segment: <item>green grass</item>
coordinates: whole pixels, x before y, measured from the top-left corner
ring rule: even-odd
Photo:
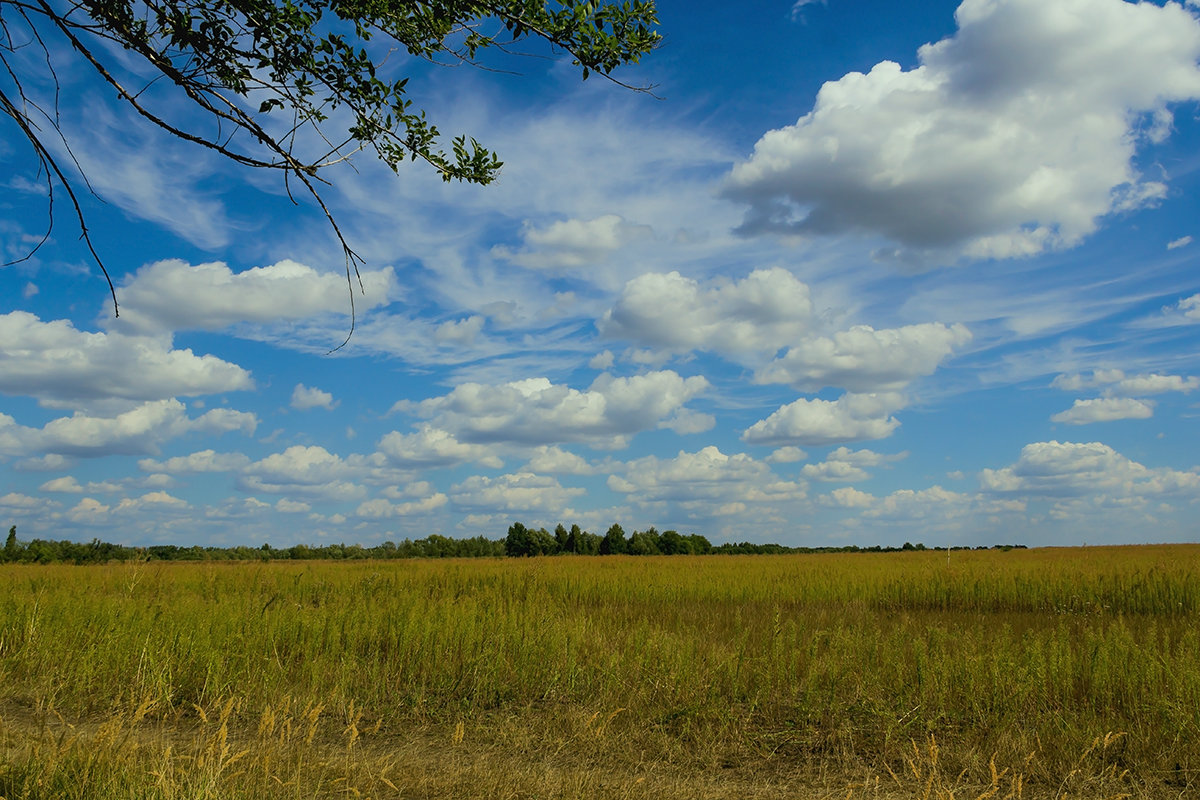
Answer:
[[[921,553],[740,557],[604,558],[386,562],[0,567],[0,712],[7,743],[0,766],[0,797],[61,796],[14,789],[35,764],[30,747],[58,748],[60,767],[76,777],[82,767],[65,731],[91,742],[97,729],[119,722],[131,750],[94,748],[107,776],[128,775],[131,797],[207,797],[183,787],[209,737],[222,727],[258,767],[261,784],[217,776],[213,785],[252,787],[257,797],[318,796],[354,780],[385,797],[390,783],[424,796],[455,796],[450,777],[410,763],[382,781],[359,773],[382,769],[383,752],[430,741],[474,749],[463,770],[494,761],[531,796],[554,774],[561,796],[572,796],[565,775],[578,777],[579,796],[602,796],[602,776],[631,775],[629,785],[668,798],[676,776],[693,776],[678,796],[701,796],[699,782],[738,779],[744,796],[800,785],[867,787],[872,777],[896,792],[998,786],[995,774],[1021,775],[1022,792],[1096,796],[1097,787],[1149,797],[1177,797],[1200,781],[1200,546],[990,552]],[[270,751],[277,764],[299,764],[287,780],[271,780],[260,761]],[[296,721],[322,708],[310,742],[295,740]],[[271,717],[292,720],[291,734],[263,733]],[[163,743],[179,740],[173,761],[163,762]],[[176,794],[137,793],[152,784]],[[636,765],[654,765],[636,784]]]

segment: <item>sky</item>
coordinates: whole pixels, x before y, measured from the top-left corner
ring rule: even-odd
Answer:
[[[493,185],[446,184],[418,163],[394,173],[364,155],[328,171],[324,199],[364,264],[351,340],[349,302],[342,250],[319,210],[272,175],[242,168],[135,119],[56,41],[60,126],[94,194],[81,197],[93,243],[115,281],[120,317],[59,189],[50,239],[30,258],[0,269],[0,521],[21,537],[187,545],[376,543],[430,535],[503,537],[509,525],[647,528],[793,546],[1084,544],[1195,541],[1200,535],[1200,271],[1200,7],[1112,0],[973,0],[923,3],[659,0],[662,47],[616,76],[652,94],[580,76],[563,55],[508,56],[492,70],[423,64],[392,53],[387,68],[411,77],[412,98],[445,133],[475,136],[505,163]],[[13,124],[0,121],[0,257],[25,257],[47,228],[48,198],[32,152]],[[33,96],[52,100],[30,49],[15,53]],[[147,92],[165,113],[188,119],[187,107],[157,84]],[[132,86],[145,75],[122,52],[109,52]]]

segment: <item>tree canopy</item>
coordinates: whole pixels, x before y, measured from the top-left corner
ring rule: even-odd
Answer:
[[[607,77],[619,66],[636,62],[659,42],[654,1],[533,0],[181,0],[0,0],[0,107],[33,148],[49,197],[49,227],[53,226],[55,188],[62,188],[71,203],[88,248],[92,248],[75,186],[80,180],[61,154],[71,150],[57,117],[58,70],[66,57],[81,59],[130,110],[167,132],[248,167],[279,171],[291,190],[296,185],[313,198],[332,225],[346,254],[348,280],[359,262],[321,197],[322,171],[362,150],[372,153],[395,171],[403,161],[423,161],[445,179],[487,184],[495,178],[503,162],[476,140],[463,134],[448,140],[409,98],[408,77],[396,77],[383,67],[390,47],[431,62],[482,65],[485,51],[507,52],[524,40],[542,40],[570,55],[585,79],[593,72]],[[49,81],[55,89],[50,105],[31,86]],[[90,249],[109,282],[117,312],[115,289],[100,257]]]

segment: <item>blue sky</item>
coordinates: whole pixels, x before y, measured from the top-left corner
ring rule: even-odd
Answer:
[[[22,535],[146,544],[370,543],[432,534],[501,537],[510,523],[663,529],[786,545],[1024,543],[1032,546],[1193,540],[1197,537],[1200,279],[1196,269],[1200,150],[1200,12],[1195,7],[1105,0],[968,0],[964,3],[754,2],[739,4],[660,2],[664,45],[621,79],[655,86],[656,98],[578,75],[564,58],[522,58],[500,64],[520,75],[389,60],[444,132],[473,134],[506,162],[493,186],[448,185],[418,164],[395,174],[364,157],[330,171],[326,200],[365,263],[355,336],[332,355],[350,328],[343,260],[335,238],[312,203],[292,204],[276,176],[248,172],[133,120],[63,50],[61,124],[98,197],[84,200],[95,244],[117,284],[120,318],[59,197],[53,236],[30,260],[0,269],[0,519]],[[0,246],[6,259],[24,255],[46,227],[46,199],[32,154],[12,125],[0,125]],[[162,110],[187,117],[177,99],[161,92]]]

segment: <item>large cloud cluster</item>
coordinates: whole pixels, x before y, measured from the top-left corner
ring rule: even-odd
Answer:
[[[344,274],[318,271],[309,266],[288,260],[235,273],[226,264],[218,262],[191,265],[176,259],[155,262],[140,269],[121,286],[122,315],[111,324],[114,329],[144,331],[219,330],[242,322],[266,324],[306,319],[325,312],[349,313],[348,285]],[[396,282],[391,267],[378,270],[361,272],[362,295],[354,301],[360,312],[388,302]]]
[[[0,413],[0,455],[27,455],[37,453],[98,457],[116,454],[156,454],[165,442],[189,433],[201,433],[215,436],[226,432],[239,431],[248,435],[253,433],[259,421],[254,414],[226,409],[214,409],[194,418],[189,417],[182,403],[173,399],[145,403],[129,411],[111,417],[95,416],[80,412],[73,415],[52,420],[41,428],[19,426],[11,416]]]
[[[1168,103],[1200,97],[1200,22],[1180,5],[1097,0],[965,0],[956,12],[957,34],[919,49],[920,66],[907,72],[894,62],[882,61],[866,74],[854,72],[822,86],[813,110],[793,125],[765,134],[750,159],[734,168],[724,193],[749,205],[742,231],[817,234],[861,232],[891,239],[896,257],[923,262],[1022,256],[1073,245],[1092,232],[1103,215],[1145,205],[1165,196],[1165,185],[1139,175],[1132,163],[1139,141],[1162,139],[1172,123]]]
[[[547,445],[564,442],[584,442],[606,447],[623,447],[635,433],[688,421],[684,404],[707,389],[709,384],[702,376],[685,378],[668,370],[620,378],[603,373],[584,392],[540,377],[498,385],[464,383],[454,388],[449,394],[415,403],[401,402],[394,408],[431,419],[433,426],[467,443],[492,443],[505,442],[529,445]]]
[[[890,436],[901,423],[891,414],[905,405],[906,400],[902,394],[885,392],[861,394],[848,393],[832,401],[817,399],[800,399],[782,407],[765,419],[756,423],[746,430],[741,438],[748,443],[778,446],[785,445],[808,445],[817,446],[863,440],[881,439]]]
[[[34,396],[45,406],[64,407],[103,400],[144,401],[248,389],[255,387],[247,370],[211,355],[197,356],[190,350],[172,349],[169,339],[80,331],[67,320],[44,322],[28,312],[16,311],[0,316],[0,393]]]
[[[999,494],[1022,494],[1055,498],[1066,498],[1092,494],[1104,494],[1120,497],[1138,497],[1164,495],[1185,495],[1194,498],[1200,497],[1200,472],[1175,470],[1168,468],[1152,469],[1132,460],[1102,442],[1081,443],[1046,441],[1025,445],[1016,464],[998,470],[984,469],[980,475],[982,489]]]
[[[677,272],[644,274],[628,282],[614,305],[599,321],[598,327],[605,336],[630,340],[638,344],[673,352],[685,352],[698,349],[727,354],[762,353],[772,355],[781,347],[800,338],[810,324],[812,305],[808,286],[782,268],[754,270],[740,281],[703,286]]]
[[[623,473],[610,475],[608,485],[610,489],[625,494],[640,504],[666,503],[676,505],[692,516],[725,516],[743,513],[750,504],[781,503],[803,499],[807,491],[802,483],[781,480],[773,474],[769,466],[745,454],[725,454],[714,446],[707,446],[696,452],[680,451],[675,458],[665,459],[649,456],[632,461],[624,466]]]

